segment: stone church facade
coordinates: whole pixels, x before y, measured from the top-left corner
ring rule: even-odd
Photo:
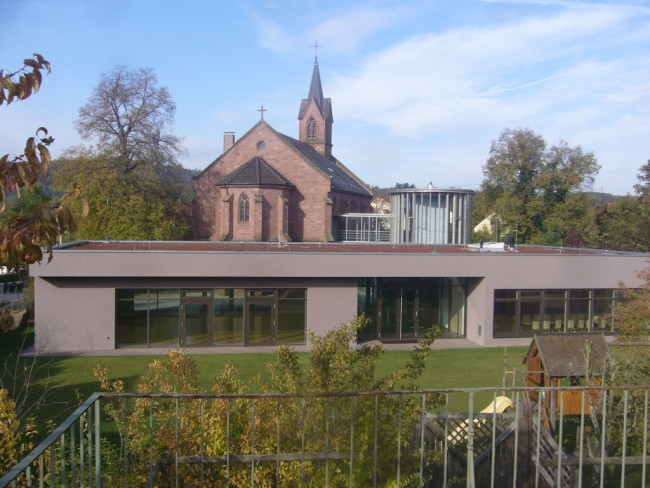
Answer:
[[[196,197],[192,211],[194,239],[216,241],[312,241],[321,242],[335,240],[332,225],[334,215],[346,213],[371,213],[371,193],[368,186],[332,155],[332,128],[333,120],[331,99],[323,97],[318,61],[314,65],[308,97],[302,100],[299,111],[299,140],[279,133],[264,120],[262,111],[261,120],[236,142],[233,133],[226,133],[224,140],[224,152],[211,163],[195,180]]]

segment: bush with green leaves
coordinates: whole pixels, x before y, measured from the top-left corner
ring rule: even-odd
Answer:
[[[126,475],[129,486],[142,485],[149,478],[151,461],[160,466],[162,479],[174,470],[175,454],[183,457],[178,470],[182,486],[199,486],[201,481],[210,486],[225,486],[227,478],[232,487],[250,486],[252,476],[256,486],[325,486],[326,479],[331,486],[347,486],[352,476],[355,486],[370,486],[377,478],[377,486],[394,486],[399,475],[401,486],[418,486],[420,458],[419,446],[410,446],[412,435],[422,413],[422,395],[315,395],[338,392],[384,392],[415,388],[417,379],[424,371],[425,361],[439,329],[434,328],[414,347],[410,361],[401,368],[385,376],[377,375],[376,364],[383,351],[380,343],[354,346],[357,332],[366,319],[360,317],[322,336],[310,335],[313,348],[309,366],[304,372],[293,349],[283,346],[278,349],[274,361],[267,363],[266,375],[257,375],[252,386],[257,393],[242,397],[163,399],[139,398],[126,404],[123,397],[107,404],[107,411],[120,433],[120,451],[127,454],[128,474],[123,460],[112,462],[106,469],[107,478],[123,486]],[[153,360],[138,386],[138,393],[201,393],[196,367],[191,358],[182,352],[171,352],[166,358]],[[217,377],[211,392],[219,394],[246,394],[247,389],[232,366],[227,366]],[[123,382],[110,380],[107,368],[99,367],[95,371],[104,390],[120,393],[124,391]],[[237,455],[268,455],[268,460],[259,458],[252,466],[250,462],[236,462]],[[431,394],[425,398],[428,409],[439,405],[440,397]],[[233,461],[228,465],[223,461],[227,453]],[[279,452],[285,456],[280,463],[275,457]],[[399,471],[397,464],[398,451],[400,455]],[[201,466],[200,457],[208,461]],[[108,459],[120,459],[113,454]]]

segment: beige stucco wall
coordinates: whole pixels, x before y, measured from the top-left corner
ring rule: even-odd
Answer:
[[[35,346],[38,351],[64,351],[114,349],[115,315],[115,297],[114,288],[99,284],[94,280],[70,280],[64,279],[46,280],[35,277]]]
[[[352,253],[253,252],[88,252],[78,249],[56,251],[51,263],[32,266],[29,270],[36,279],[36,348],[44,350],[104,349],[114,347],[115,288],[158,287],[182,288],[219,287],[304,287],[308,289],[307,324],[309,331],[324,332],[353,317],[357,311],[357,279],[363,277],[468,277],[468,295],[466,313],[466,333],[468,339],[483,345],[500,345],[514,342],[507,339],[492,339],[493,298],[495,289],[615,288],[621,280],[629,286],[638,286],[637,272],[649,265],[645,255],[485,253],[462,254]]]

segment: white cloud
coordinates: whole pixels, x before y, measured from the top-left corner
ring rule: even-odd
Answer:
[[[262,46],[281,55],[287,56],[291,51],[294,44],[293,37],[278,23],[268,18],[264,18],[256,13],[253,17],[257,27],[259,41]]]
[[[378,32],[402,22],[410,17],[413,13],[412,9],[402,4],[391,8],[380,8],[367,5],[361,7],[357,6],[338,12],[309,29],[308,35],[310,39],[316,39],[326,47],[328,54],[335,54],[355,49],[367,38]]]
[[[632,6],[592,5],[563,2],[551,2],[569,7],[552,15],[527,17],[505,23],[473,28],[468,26],[412,37],[385,49],[367,60],[356,73],[339,76],[327,87],[339,118],[361,120],[366,133],[375,132],[396,143],[373,152],[408,160],[396,170],[417,175],[418,152],[444,154],[447,164],[439,160],[438,175],[454,176],[448,168],[450,160],[467,161],[476,181],[481,181],[480,167],[489,151],[489,141],[496,138],[504,127],[529,127],[544,136],[549,144],[564,140],[594,152],[607,169],[603,172],[613,192],[632,185],[635,172],[644,160],[626,163],[635,166],[622,173],[608,170],[621,164],[611,159],[626,153],[636,159],[644,150],[650,155],[648,121],[650,114],[650,59],[646,42],[650,28],[648,11]],[[471,144],[472,150],[466,145],[469,140],[481,140],[485,146]]]

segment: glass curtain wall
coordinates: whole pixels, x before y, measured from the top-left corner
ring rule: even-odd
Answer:
[[[591,332],[607,332],[612,331],[611,311],[615,303],[615,289],[548,289],[544,290],[494,290],[494,337],[506,337],[529,336],[542,333]]]
[[[151,289],[116,289],[116,346],[121,347],[158,347],[271,344],[304,344],[306,335],[306,289],[283,289],[253,290],[220,288],[207,290]]]
[[[388,341],[415,340],[425,331],[436,325],[440,326],[444,337],[464,337],[465,330],[466,280],[462,278],[364,278],[359,281],[358,294],[358,314],[364,314],[367,319],[366,325],[359,333],[359,340],[378,339]]]

